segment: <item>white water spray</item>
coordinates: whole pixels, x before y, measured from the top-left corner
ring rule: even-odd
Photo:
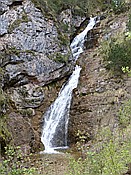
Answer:
[[[80,54],[81,53],[83,52],[84,42],[85,42],[85,38],[89,30],[90,31],[95,25],[95,24],[99,22],[99,21],[98,17],[93,17],[95,18],[90,18],[89,24],[87,26],[84,31],[77,35],[73,40],[70,46],[71,48],[74,59],[77,60]]]
[[[68,81],[62,88],[57,98],[54,103],[51,104],[51,105],[44,115],[44,124],[42,133],[41,140],[45,147],[45,153],[56,153],[58,152],[54,150],[57,149],[63,149],[67,147],[67,133],[68,129],[69,113],[71,102],[72,96],[72,92],[77,86],[80,74],[80,72],[81,68],[77,65],[76,65],[75,69],[70,77]],[[90,18],[90,19],[89,23],[85,29],[85,30],[75,37],[71,44],[71,48],[74,59],[76,60],[83,51],[84,41],[85,41],[85,37],[87,34],[87,32],[93,28],[97,21],[95,20],[97,19],[95,16],[94,18]]]

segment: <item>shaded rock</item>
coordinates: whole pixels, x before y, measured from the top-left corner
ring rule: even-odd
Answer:
[[[35,142],[36,136],[34,131],[30,124],[30,122],[26,120],[19,114],[12,112],[14,113],[10,113],[8,120],[8,128],[13,138],[12,137],[12,142],[14,142],[16,146],[21,146],[23,149],[25,146],[26,151],[25,149],[24,152],[28,151],[28,152],[32,150],[30,149],[36,148],[37,143]]]
[[[9,6],[10,6],[13,5],[11,6],[16,5],[20,5],[21,4],[22,6],[22,3],[20,3],[24,1],[22,0],[0,0],[0,15],[7,11],[8,9],[9,11]]]
[[[4,13],[5,11],[9,10],[9,7],[7,6],[11,5],[12,1],[13,0],[0,0],[0,15]]]

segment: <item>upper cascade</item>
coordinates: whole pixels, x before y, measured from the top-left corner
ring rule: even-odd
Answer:
[[[71,48],[72,53],[75,61],[76,60],[77,60],[80,54],[81,53],[83,52],[84,42],[85,42],[85,38],[89,30],[90,31],[95,25],[95,24],[99,22],[99,18],[97,17],[93,17],[95,18],[90,17],[90,20],[87,26],[84,31],[83,31],[74,38],[70,46]]]

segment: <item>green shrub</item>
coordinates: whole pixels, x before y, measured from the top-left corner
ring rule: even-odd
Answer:
[[[34,174],[35,172],[35,168],[30,168],[24,164],[24,162],[28,162],[29,164],[30,160],[29,155],[28,157],[23,155],[21,150],[19,146],[16,147],[10,146],[6,147],[5,148],[6,152],[5,153],[5,158],[0,165],[0,174],[3,175],[7,175],[5,174],[12,175],[22,175],[26,174],[26,175],[30,174]]]
[[[124,0],[112,0],[111,3],[111,7],[116,14],[118,14],[126,11],[127,9],[126,4]]]
[[[93,14],[91,13],[99,7],[100,8],[102,8],[104,6],[104,2],[106,1],[102,0],[91,0],[93,1],[87,0],[80,0],[82,1],[78,0],[32,0],[32,2],[34,2],[36,6],[37,7],[38,7],[42,9],[46,6],[49,9],[46,11],[51,10],[55,15],[60,14],[60,12],[64,9],[70,8],[74,14],[82,16],[84,15],[84,16],[89,14]],[[109,5],[109,4],[108,2],[106,5],[106,9]],[[45,12],[45,9],[44,10]]]
[[[130,78],[131,76],[131,71],[129,67],[128,66],[126,67],[122,67],[122,69],[123,73],[127,73]]]
[[[53,59],[55,62],[66,63],[68,62],[69,58],[70,55],[68,54],[64,55],[60,53],[57,53],[53,56],[56,58]]]
[[[0,142],[2,139],[2,141],[7,142],[11,136],[10,132],[8,131],[7,124],[7,116],[5,115],[0,115],[0,139],[1,137]],[[1,142],[0,143],[1,145]]]
[[[122,138],[117,139],[113,136],[109,138],[107,138],[102,142],[100,147],[99,148],[97,144],[97,151],[88,151],[86,156],[85,160],[79,159],[78,161],[74,159],[71,159],[70,162],[70,166],[67,175],[109,175],[109,174],[116,175],[120,175],[123,173],[127,172],[128,168],[126,165],[129,163],[130,163],[131,158],[130,153],[130,141],[126,143],[127,142],[122,142]],[[106,131],[106,132],[110,132],[108,131],[110,130]],[[108,134],[111,135],[111,134],[112,133]],[[105,134],[105,130],[104,133]]]
[[[130,70],[131,66],[131,57],[130,59],[131,51],[130,47],[131,45],[131,39],[124,39],[124,41],[120,43],[116,42],[116,40],[112,39],[109,41],[107,41],[106,49],[105,47],[104,50],[104,59],[106,64],[106,68],[112,70],[114,72],[121,72],[122,74],[122,67],[129,67]]]

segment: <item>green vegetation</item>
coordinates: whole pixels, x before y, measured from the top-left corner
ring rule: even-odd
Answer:
[[[32,0],[33,4],[34,2],[35,7],[41,10],[41,11],[44,15],[45,18],[46,16],[49,20],[49,18],[54,19],[55,22],[55,18],[53,14],[51,13],[52,9],[51,10],[48,4],[47,6],[47,1],[45,0]]]
[[[57,52],[57,53],[50,56],[50,59],[52,59],[56,62],[63,63],[67,63],[69,59],[70,55],[68,52],[68,54],[64,54],[64,55],[61,53]]]
[[[104,54],[104,59],[106,66],[106,68],[114,72],[115,73],[122,73],[124,69],[121,69],[128,67],[128,71],[130,71],[131,67],[131,51],[130,47],[131,45],[131,41],[130,32],[127,32],[123,38],[120,38],[119,36],[116,38],[112,38],[108,40],[103,42],[102,47],[102,51]]]
[[[119,124],[121,128],[125,128],[131,124],[131,100],[130,100],[126,102],[125,102],[123,106],[120,108],[118,117],[119,119]]]
[[[109,50],[107,59],[108,63],[107,68],[112,69],[114,71],[121,71],[121,69],[124,65],[124,67],[129,66],[131,69],[131,50],[130,48],[131,44],[131,40],[125,40],[121,43],[120,44],[115,42],[116,41],[111,40],[109,47],[110,47]]]
[[[31,50],[20,50],[15,47],[9,47],[11,48],[6,48],[4,51],[2,56],[1,57],[2,59],[6,58],[7,55],[12,56],[10,55],[15,55],[19,57],[20,57],[20,55],[21,53],[32,54],[32,56],[35,56],[35,52]]]
[[[122,67],[122,69],[123,73],[127,73],[129,77],[130,75],[131,77],[131,71],[129,67],[128,66],[126,67]]]
[[[71,8],[75,13],[76,11],[79,15],[83,14],[82,15],[88,11],[89,7],[90,5],[90,7],[95,5],[96,8],[96,1],[98,5],[99,1],[100,0],[94,0],[93,2],[85,0],[80,1],[76,0],[32,0],[33,3],[34,1],[35,6],[41,9],[44,13],[44,15],[46,11],[47,12],[52,11],[54,15],[55,14],[59,14],[63,9]],[[46,5],[46,9],[45,7]]]
[[[4,109],[6,105],[6,98],[1,88],[0,89],[0,115]]]
[[[28,109],[23,109],[19,110],[20,114],[24,116],[25,117],[31,117],[33,114],[33,110],[30,108],[26,108]]]
[[[30,157],[28,156],[23,155],[21,150],[19,146],[16,147],[10,146],[6,147],[5,148],[5,159],[1,162],[0,163],[0,174],[3,175],[24,175],[24,174],[28,175],[35,174],[35,168],[29,168],[29,166],[31,166],[26,164],[28,163],[29,165],[30,159]]]
[[[112,37],[102,43],[102,52],[103,54],[106,67],[108,69],[115,73],[128,73],[130,76],[131,64],[131,48],[130,50],[131,44],[131,16],[129,13],[129,19],[127,23],[127,29],[126,33],[120,34],[122,35],[117,34],[116,37]]]
[[[1,115],[0,118],[0,139],[5,142],[7,142],[8,141],[10,136],[11,136],[9,130],[8,132],[7,123],[7,116],[5,115]],[[0,151],[1,151],[1,150],[0,149]]]
[[[87,152],[86,157],[84,160],[80,159],[77,160],[73,159],[70,160],[70,164],[69,171],[67,175],[108,175],[110,174],[115,175],[120,175],[127,172],[128,168],[128,164],[130,163],[131,159],[131,135],[128,133],[131,133],[131,101],[127,101],[129,102],[124,103],[122,107],[120,109],[118,115],[120,127],[115,129],[113,133],[110,128],[106,127],[100,130],[94,140],[93,147],[94,148],[87,148]]]
[[[107,9],[114,9],[112,10],[116,13],[119,13],[124,12],[127,8],[126,9],[126,4],[124,0],[118,0],[114,1],[114,0],[109,1],[101,0],[91,0],[93,1],[87,0],[80,0],[82,1],[76,0],[32,0],[36,7],[40,8],[44,14],[50,11],[57,15],[58,14],[64,9],[70,8],[72,11],[72,13],[83,16],[83,15],[85,16],[91,14],[92,14],[93,11]]]
[[[114,13],[118,14],[121,13],[125,12],[127,10],[128,6],[126,6],[126,4],[124,0],[118,0],[114,1],[112,0],[111,3],[111,8],[113,9]]]

